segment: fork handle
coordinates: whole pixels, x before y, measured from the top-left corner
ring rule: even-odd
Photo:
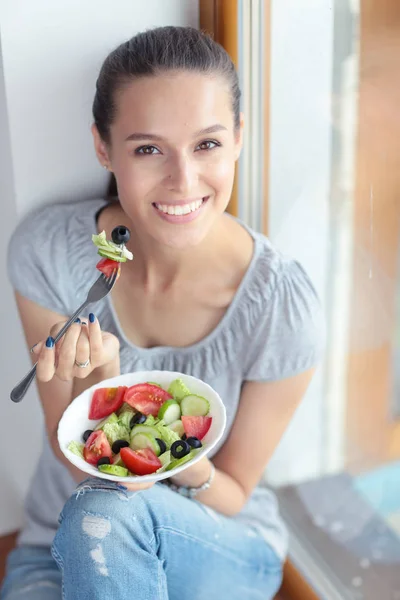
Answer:
[[[10,397],[12,401],[16,403],[21,401],[25,395],[30,385],[35,377],[36,373],[37,361],[24,378],[15,386],[11,392]]]
[[[54,339],[54,343],[57,343],[69,328],[71,325],[76,319],[90,303],[86,301],[75,311],[75,312],[65,324],[62,328],[58,333]]]
[[[24,397],[36,375],[37,361],[30,370],[22,380],[15,386],[11,392],[10,397],[13,402],[17,403],[21,401]],[[59,332],[54,339],[54,343],[57,343],[76,319],[82,312],[90,303],[85,301],[75,312],[65,324]]]

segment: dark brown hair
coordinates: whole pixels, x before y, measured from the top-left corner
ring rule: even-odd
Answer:
[[[110,143],[110,127],[116,115],[116,91],[134,79],[156,75],[168,71],[193,71],[212,75],[216,74],[225,78],[230,88],[235,127],[239,127],[240,119],[240,92],[238,76],[231,58],[221,45],[217,43],[208,35],[194,28],[169,26],[152,29],[138,34],[112,51],[104,61],[96,83],[96,92],[93,104],[93,113],[94,121],[102,138],[106,143]]]

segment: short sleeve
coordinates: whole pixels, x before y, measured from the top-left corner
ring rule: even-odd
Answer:
[[[14,290],[23,296],[44,307],[62,315],[67,315],[69,311],[69,297],[68,282],[69,278],[68,255],[68,220],[65,207],[60,206],[51,206],[42,208],[27,216],[21,221],[12,235],[8,247],[7,264],[9,280]]]
[[[317,366],[321,360],[325,344],[325,323],[321,304],[314,288],[307,274],[298,262],[291,260],[283,260],[273,289],[260,294],[258,301],[261,310],[249,348],[245,380],[254,381],[271,381],[290,377]]]

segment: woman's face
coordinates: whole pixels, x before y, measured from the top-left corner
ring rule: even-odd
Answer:
[[[93,130],[97,154],[102,164],[106,163],[115,174],[121,205],[137,229],[162,244],[177,248],[183,248],[197,244],[206,236],[215,221],[225,210],[229,201],[233,185],[235,162],[239,156],[241,144],[241,131],[235,131],[229,88],[223,79],[197,73],[170,73],[140,79],[120,89],[116,96],[117,113],[110,132],[111,141],[108,147],[100,139],[94,126]]]

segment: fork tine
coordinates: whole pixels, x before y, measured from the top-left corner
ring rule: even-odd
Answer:
[[[115,282],[118,275],[118,269],[115,269],[112,274],[108,279],[107,277],[107,286],[110,288],[112,288]]]

